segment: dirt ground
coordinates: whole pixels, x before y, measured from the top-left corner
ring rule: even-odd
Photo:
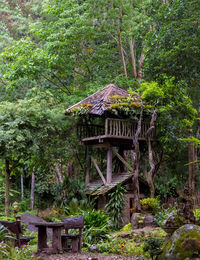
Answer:
[[[41,256],[40,260],[119,260],[143,260],[146,259],[141,257],[139,258],[132,257],[128,257],[117,255],[111,255],[107,256],[99,254],[94,254],[72,253],[64,253],[66,254],[48,255],[44,254],[39,256]]]

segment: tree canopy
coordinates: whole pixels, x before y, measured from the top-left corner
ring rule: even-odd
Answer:
[[[88,0],[49,0],[43,1],[33,0],[28,2],[13,0],[3,1],[0,10],[1,17],[0,50],[0,150],[1,165],[5,166],[5,160],[10,161],[10,170],[18,158],[29,161],[33,160],[34,156],[46,159],[42,162],[38,160],[40,170],[44,168],[49,172],[57,172],[64,176],[66,172],[71,172],[75,175],[84,176],[86,152],[78,146],[74,136],[73,125],[70,118],[65,116],[64,112],[66,108],[111,83],[128,90],[132,93],[138,93],[153,109],[158,100],[158,109],[157,132],[163,148],[169,156],[177,145],[181,147],[180,151],[186,151],[186,143],[180,140],[191,135],[199,140],[198,122],[197,108],[199,104],[199,88],[200,82],[199,75],[200,63],[199,59],[200,29],[199,12],[200,4],[198,0],[176,0],[172,1],[162,0],[126,0],[104,0],[100,1]],[[176,157],[180,159],[181,171],[187,175],[187,170],[184,165],[188,162],[187,158],[181,156],[178,150]],[[173,171],[174,165],[169,162],[163,169],[167,172]]]

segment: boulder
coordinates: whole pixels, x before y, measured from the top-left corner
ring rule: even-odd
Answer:
[[[166,240],[168,240],[174,232],[176,230],[185,224],[187,224],[185,218],[181,216],[177,215],[171,215],[163,222],[162,229],[167,233]]]
[[[145,226],[150,226],[154,227],[157,226],[157,225],[154,219],[155,219],[153,215],[146,215],[144,219],[144,226],[147,227]]]
[[[27,229],[32,232],[38,232],[38,228],[31,224],[29,223],[34,222],[32,223],[41,222],[45,222],[42,218],[29,213],[23,213],[20,217],[22,222],[25,224]],[[48,228],[47,229],[47,237],[49,241],[52,237],[52,230]]]
[[[144,218],[145,216],[143,214],[139,213],[133,213],[131,219],[131,228],[134,229],[143,228],[144,226]]]
[[[189,259],[197,259],[198,256],[199,258],[200,252],[200,227],[196,225],[192,224],[187,224],[180,227],[180,228],[176,230],[166,244],[165,244],[161,254],[157,259],[160,260],[184,260],[188,258]]]

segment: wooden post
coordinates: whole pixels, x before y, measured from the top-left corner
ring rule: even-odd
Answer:
[[[107,184],[111,184],[112,180],[112,149],[113,148],[109,147],[107,153],[107,167],[106,178]]]
[[[106,118],[105,123],[105,134],[107,137],[108,133],[108,118]]]
[[[63,253],[62,245],[61,240],[61,227],[54,227],[53,229],[52,244],[52,248],[56,249],[55,250],[55,253]]]
[[[48,248],[47,243],[47,230],[46,226],[38,226],[38,252],[42,251],[44,248]]]
[[[88,160],[86,173],[85,182],[86,185],[89,185],[90,181],[90,171],[91,163],[91,159],[89,156]]]

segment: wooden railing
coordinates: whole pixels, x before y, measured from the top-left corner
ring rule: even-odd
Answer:
[[[133,137],[136,132],[138,123],[133,121],[128,120],[116,119],[111,119],[107,118],[105,124],[105,135],[110,136],[114,136],[119,137],[117,136],[124,137]],[[139,137],[140,138],[145,138],[146,133],[150,125],[149,123],[143,122],[142,121],[141,127],[141,131]],[[151,136],[152,138],[153,136],[155,131],[152,131]]]
[[[136,132],[137,128],[137,122],[135,121],[119,119],[113,119],[107,118],[105,121],[105,126],[101,125],[92,125],[87,124],[83,125],[78,125],[77,129],[77,133],[80,139],[92,137],[99,136],[118,137],[123,137],[132,138]],[[142,121],[141,128],[141,132],[139,136],[139,138],[145,138],[146,133],[149,127],[149,123],[143,122]],[[151,135],[151,139],[154,135],[155,131],[152,131]]]
[[[77,130],[77,134],[80,139],[88,137],[93,137],[98,136],[105,135],[105,129],[103,125],[102,126],[100,125],[88,125],[90,124],[86,125],[87,124],[83,125],[78,125]]]

